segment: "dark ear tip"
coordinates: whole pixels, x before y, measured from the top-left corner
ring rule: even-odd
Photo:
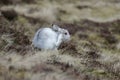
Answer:
[[[52,26],[59,26],[56,24],[52,24]]]
[[[54,24],[53,22],[51,26],[55,25]]]

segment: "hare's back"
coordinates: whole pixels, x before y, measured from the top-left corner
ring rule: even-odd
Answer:
[[[57,37],[57,34],[50,28],[44,28],[40,31],[39,36],[39,37],[49,39],[53,39]]]

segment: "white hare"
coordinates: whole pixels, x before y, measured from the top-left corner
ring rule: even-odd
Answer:
[[[70,40],[70,35],[68,31],[68,30],[58,27],[60,26],[54,25],[53,24],[52,28],[42,28],[37,31],[33,39],[32,45],[33,43],[34,47],[38,48],[42,50],[55,50],[59,47],[62,42],[66,42]]]

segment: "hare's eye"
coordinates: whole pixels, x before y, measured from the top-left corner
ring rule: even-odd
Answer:
[[[66,35],[67,35],[67,33],[63,33]]]

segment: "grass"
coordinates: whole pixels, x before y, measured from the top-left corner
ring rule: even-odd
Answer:
[[[29,2],[21,3],[18,5],[13,4],[7,5],[3,4],[1,5],[5,5],[0,8],[2,15],[0,21],[0,75],[0,80],[40,80],[38,79],[45,80],[101,80],[119,80],[120,78],[119,69],[120,71],[120,52],[119,48],[120,38],[120,27],[119,29],[120,24],[119,13],[120,9],[118,3],[116,3],[111,0],[102,0],[98,3],[95,4],[96,0],[89,0],[91,1],[85,0],[86,1],[78,0],[74,1],[70,0],[62,1],[54,0],[50,1],[42,0],[44,1],[36,1],[36,3],[32,3],[28,4]],[[58,51],[48,51],[44,52],[31,49],[31,42],[33,37],[35,33],[39,28],[48,26],[49,28],[52,23],[58,24],[63,28],[68,29],[71,35],[71,41],[67,43],[62,43]],[[16,14],[15,16],[6,14],[7,13]]]

